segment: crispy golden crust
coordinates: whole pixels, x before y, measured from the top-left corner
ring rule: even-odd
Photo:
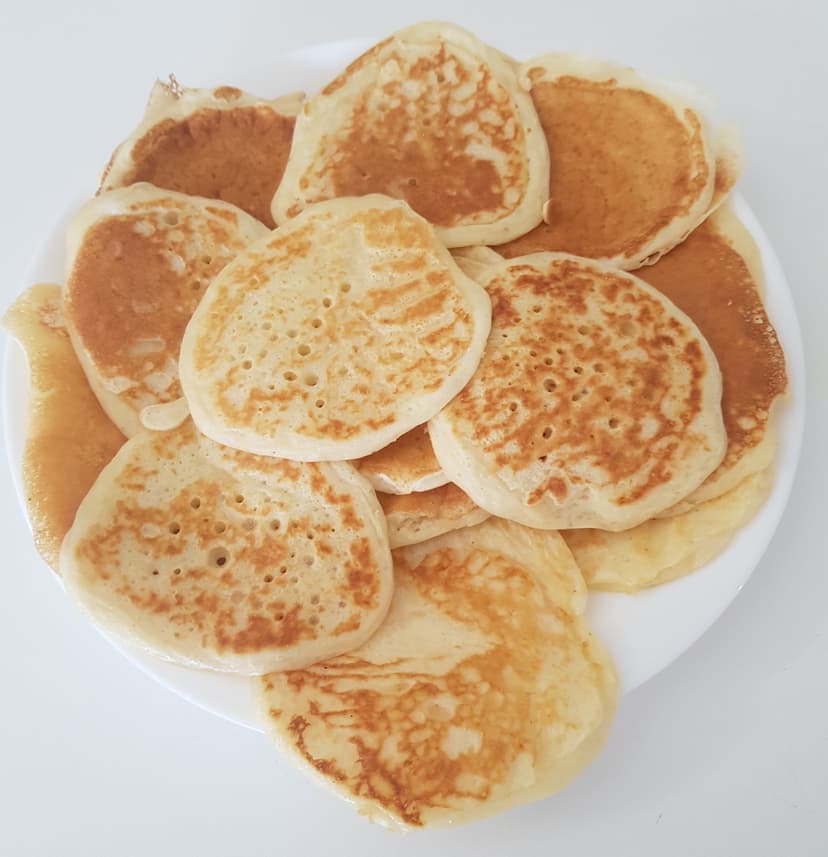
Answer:
[[[519,89],[512,66],[469,34],[453,26],[424,24],[402,31],[372,47],[306,103],[297,121],[293,147],[283,183],[274,198],[273,215],[280,224],[310,203],[335,197],[381,193],[403,199],[434,225],[449,247],[477,240],[499,243],[539,223],[547,178],[547,153],[529,97]]]
[[[320,202],[249,249],[223,271],[203,299],[188,328],[181,349],[182,382],[194,418],[202,431],[220,442],[259,453],[305,460],[350,460],[373,453],[428,419],[455,395],[472,374],[482,352],[490,322],[490,305],[484,290],[461,273],[428,224],[402,202],[376,195]]]
[[[60,287],[56,285],[41,284],[32,287],[16,300],[3,319],[3,323],[25,350],[29,366],[29,411],[26,441],[22,463],[22,479],[27,511],[38,551],[50,567],[57,573],[60,546],[74,519],[78,506],[100,472],[126,440],[102,410],[86,379],[73,349],[64,323]]]
[[[370,488],[348,465],[312,465],[256,457],[217,446],[198,434],[190,421],[168,432],[145,432],[134,437],[105,469],[82,504],[60,554],[67,588],[96,622],[114,634],[171,659],[196,665],[251,674],[306,665],[359,645],[374,631],[387,610],[392,586],[390,556],[382,513]]]
[[[591,261],[561,254],[534,254],[494,267],[485,284],[493,303],[492,329],[484,357],[470,384],[430,423],[431,440],[445,473],[486,510],[535,526],[552,528],[593,525],[617,530],[634,525],[671,505],[698,485],[721,460],[725,443],[720,410],[720,378],[713,354],[691,321],[642,280]]]
[[[182,335],[191,315],[212,279],[253,238],[267,233],[265,227],[232,206],[139,184],[98,196],[84,206],[70,226],[68,276],[64,291],[67,324],[79,357],[106,411],[127,436],[140,430],[139,413],[144,406],[173,401],[181,396],[177,364]]]
[[[581,618],[583,580],[557,533],[540,533],[506,522],[490,521],[395,553],[396,594],[386,623],[367,645],[349,655],[306,670],[263,677],[260,688],[261,702],[274,738],[308,771],[320,777],[372,819],[395,827],[420,827],[469,821],[551,793],[577,773],[597,751],[613,712],[617,691],[614,670]]]

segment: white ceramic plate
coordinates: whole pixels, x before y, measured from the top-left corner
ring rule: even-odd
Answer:
[[[688,577],[634,596],[598,593],[589,597],[588,618],[616,661],[623,692],[630,692],[666,667],[697,640],[724,611],[748,579],[770,541],[787,502],[799,456],[805,409],[804,359],[798,322],[784,274],[765,234],[746,202],[736,193],[733,208],[759,245],[766,278],[766,305],[786,355],[791,396],[777,423],[779,448],[775,463],[774,491],[757,516],[713,562]],[[168,663],[139,650],[118,646],[127,658],[157,681],[199,706],[239,724],[260,730],[253,704],[249,679],[196,670]],[[335,75],[348,61],[366,47],[368,43],[351,41],[323,45],[290,54],[281,63],[239,75],[231,82],[251,92],[267,96],[300,89],[313,91]],[[21,349],[9,342],[5,354],[3,408],[7,446],[13,473],[18,474],[25,436],[27,404],[27,369]],[[65,227],[73,212],[94,189],[86,187],[50,232],[21,287],[44,281],[63,281]],[[18,481],[18,496],[23,497]]]

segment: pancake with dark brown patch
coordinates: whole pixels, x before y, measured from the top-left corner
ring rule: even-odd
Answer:
[[[637,274],[664,294],[696,323],[716,355],[722,375],[722,408],[728,443],[725,457],[719,466],[674,512],[684,511],[693,504],[719,496],[770,464],[774,450],[771,415],[775,405],[786,392],[787,380],[784,355],[762,302],[763,277],[757,248],[749,234],[731,211],[726,208],[718,211],[683,242],[653,266],[640,269]]]
[[[263,225],[239,209],[228,204],[165,190],[141,183],[100,195],[86,203],[70,224],[67,237],[68,276],[64,291],[67,326],[74,346],[91,385],[110,418],[129,437],[141,429],[140,414],[144,407],[175,401],[182,395],[178,377],[179,348],[186,324],[209,284],[219,271],[247,245],[268,232]]]
[[[263,677],[257,685],[261,706],[270,735],[305,771],[332,788],[372,820],[399,829],[465,823],[547,795],[566,785],[594,756],[604,742],[619,694],[614,668],[584,621],[585,587],[579,571],[559,534],[532,530],[508,522],[492,520],[395,552],[395,594],[387,619],[369,643],[350,654],[309,669]]]
[[[540,223],[548,185],[548,151],[530,97],[519,86],[513,64],[461,28],[445,23],[422,23],[397,32],[359,57],[328,85],[306,101],[297,119],[290,157],[272,206],[273,218],[280,225],[312,203],[336,197],[381,193],[402,199],[435,226],[437,233],[447,246],[505,242],[522,234]]]
[[[694,323],[660,293],[636,277],[596,262],[564,254],[542,253],[510,260],[490,269],[484,283],[493,305],[492,329],[482,361],[470,383],[428,424],[432,445],[445,474],[485,510],[531,526],[551,529],[585,527],[619,530],[634,526],[671,506],[696,488],[723,459],[726,443],[720,405],[721,378],[714,354]]]
[[[416,544],[460,528],[474,526],[489,517],[489,513],[477,506],[462,490],[451,482],[428,491],[399,495],[378,493],[378,498],[385,514],[390,546],[395,548]]]
[[[544,223],[517,240],[497,247],[498,252],[509,258],[541,251],[561,251],[597,259],[625,269],[634,269],[669,250],[703,219],[713,200],[716,167],[715,154],[702,117],[677,94],[638,75],[634,70],[583,57],[551,54],[522,64],[520,79],[530,89],[550,150],[549,200],[544,213]]]
[[[32,287],[18,298],[3,317],[3,324],[25,350],[29,368],[29,396],[27,432],[21,467],[22,484],[28,517],[38,551],[53,571],[57,572],[60,546],[74,519],[78,506],[100,472],[126,440],[105,414],[90,387],[73,349],[64,323],[60,286],[41,284]]]
[[[127,443],[103,471],[83,501],[60,553],[60,567],[68,592],[95,623],[119,639],[183,664],[248,674],[299,668],[359,646],[375,631],[387,611],[393,587],[392,565],[383,515],[372,489],[349,464],[304,464],[254,456],[212,444],[188,422],[170,432],[142,432]]]
[[[366,457],[353,462],[359,471],[372,485],[376,490],[392,494],[408,494],[414,492],[425,492],[443,485],[448,481],[434,455],[428,435],[427,426],[421,425],[407,432],[388,446]]]
[[[229,85],[210,90],[183,88],[172,78],[169,85],[157,81],[151,92],[144,118],[138,127],[114,152],[101,180],[100,192],[144,181],[169,190],[225,201],[237,206],[270,227],[274,226],[270,211],[270,203],[282,177],[290,149],[296,115],[301,107],[302,94],[295,94],[272,100],[259,99]]]

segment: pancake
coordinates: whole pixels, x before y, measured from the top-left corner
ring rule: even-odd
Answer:
[[[299,668],[357,647],[375,631],[387,611],[393,588],[392,564],[384,520],[373,491],[349,464],[310,465],[258,457],[222,448],[199,436],[190,420],[170,432],[143,432],[130,440],[103,471],[82,503],[61,550],[60,566],[68,592],[97,625],[124,642],[187,665],[248,674]]]
[[[378,194],[357,198],[344,198],[316,204],[244,252],[214,280],[188,326],[181,347],[181,381],[193,418],[202,432],[223,444],[256,453],[306,461],[359,459],[374,453],[430,418],[462,388],[474,372],[484,348],[490,325],[490,303],[484,289],[461,273],[429,224],[404,203]]]
[[[566,530],[561,533],[572,552],[589,586],[594,589],[631,593],[670,581],[699,569],[715,558],[730,542],[734,536],[757,512],[769,494],[772,480],[767,470],[752,475],[723,495],[699,504],[693,510],[668,518],[651,520],[623,532],[614,533],[593,529]]]
[[[306,771],[346,798],[363,815],[386,826],[405,829],[468,822],[550,794],[570,781],[597,753],[607,734],[619,693],[614,668],[582,618],[585,598],[583,579],[559,535],[529,530],[508,522],[491,520],[394,553],[396,592],[387,619],[375,636],[357,651],[306,670],[264,676],[259,682],[259,696],[267,727],[275,742]]]
[[[275,226],[270,211],[270,203],[284,171],[290,149],[296,115],[301,107],[303,95],[294,94],[271,100],[260,99],[229,86],[207,89],[183,88],[171,77],[169,85],[158,81],[152,89],[144,117],[138,127],[114,152],[102,176],[99,192],[144,182],[173,191],[225,201],[237,206],[269,227]]]
[[[398,32],[371,48],[305,103],[297,119],[292,148],[282,181],[273,199],[272,214],[280,225],[311,203],[335,197],[381,193],[402,199],[435,226],[438,236],[448,246],[504,242],[521,235],[540,223],[548,185],[548,150],[529,95],[519,87],[514,65],[460,27],[443,23],[421,23]]]
[[[485,284],[493,304],[492,330],[481,364],[468,386],[428,424],[432,445],[445,474],[488,512],[535,527],[552,529],[590,527],[619,531],[634,526],[671,506],[695,489],[721,461],[726,444],[720,405],[721,380],[715,357],[694,323],[661,294],[636,277],[596,262],[564,254],[541,253],[512,260],[491,269]]]
[[[694,320],[715,353],[722,375],[722,408],[728,443],[725,457],[717,469],[688,497],[668,513],[680,513],[699,503],[726,493],[750,475],[765,469],[771,463],[775,446],[772,429],[772,413],[787,390],[785,358],[762,302],[763,278],[758,250],[749,234],[728,207],[719,210],[682,243],[654,265],[640,270],[636,274],[660,291]]]
[[[463,491],[451,482],[428,491],[401,495],[378,493],[378,498],[385,514],[391,549],[419,543],[451,531],[476,525],[488,518],[490,514],[477,506]]]
[[[146,406],[173,401],[181,396],[177,365],[181,338],[190,316],[213,277],[249,242],[268,233],[268,229],[238,208],[223,203],[163,190],[143,183],[102,194],[85,204],[72,221],[67,234],[68,277],[64,292],[67,325],[76,351],[92,387],[107,414],[125,435],[132,436],[141,429],[140,412]]]
[[[590,58],[554,53],[523,63],[519,73],[522,84],[529,89],[550,149],[549,201],[544,214],[544,223],[517,240],[498,247],[498,252],[509,258],[541,251],[561,251],[597,259],[628,270],[652,261],[682,240],[705,216],[713,203],[717,156],[703,117],[678,92],[646,79],[633,70]],[[722,138],[722,164],[735,165]]]
[[[23,491],[27,513],[38,552],[53,571],[57,572],[60,546],[74,519],[78,506],[104,466],[126,440],[102,410],[85,377],[70,342],[63,318],[60,285],[40,284],[32,287],[19,297],[4,315],[3,324],[25,350],[29,368],[28,424],[21,468]]]
[[[359,471],[371,484],[376,490],[392,494],[406,494],[431,490],[447,483],[447,479],[434,455],[425,424],[408,431],[388,446],[366,457],[353,462]]]
[[[491,248],[480,245],[452,249],[452,255],[455,261],[465,274],[478,282],[484,279],[487,269],[492,265],[496,265],[503,261],[503,257]]]

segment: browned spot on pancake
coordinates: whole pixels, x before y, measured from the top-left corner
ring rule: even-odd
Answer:
[[[411,590],[485,643],[485,652],[465,653],[462,637],[447,658],[457,657],[453,665],[433,670],[418,659],[418,652],[379,664],[360,658],[359,651],[306,670],[267,676],[265,687],[271,695],[270,718],[280,721],[296,751],[317,771],[343,786],[353,798],[374,802],[410,826],[424,826],[433,811],[455,809],[489,799],[496,786],[507,782],[519,757],[528,770],[537,770],[544,731],[549,724],[574,737],[584,728],[584,710],[577,710],[544,671],[554,659],[554,670],[578,675],[577,684],[595,681],[596,658],[576,618],[553,603],[533,575],[506,557],[476,549],[464,555],[444,547],[431,552],[416,566],[407,566],[403,551],[394,555],[398,592]]]
[[[358,469],[365,475],[379,475],[395,483],[401,482],[410,483],[438,472],[440,467],[433,452],[426,427],[421,425],[403,435],[387,447],[356,462]]]
[[[785,360],[774,329],[765,312],[757,287],[743,259],[711,222],[706,222],[656,264],[639,270],[637,274],[662,292],[694,320],[716,355],[722,375],[723,388],[722,409],[729,447],[719,470],[732,467],[747,450],[759,443],[765,433],[770,406],[787,388]]]
[[[283,174],[291,144],[295,119],[265,106],[248,106],[229,110],[203,108],[182,120],[166,119],[155,126],[136,143],[132,153],[135,164],[123,180],[122,185],[145,181],[170,190],[222,200],[238,206],[271,228],[275,226],[270,211],[270,203]],[[241,91],[230,87],[215,89],[215,96],[229,101],[237,98]]]
[[[385,514],[389,516],[397,514],[427,518],[445,518],[449,519],[460,518],[474,511],[478,507],[459,487],[451,482],[428,491],[397,495],[378,492],[377,496]]]
[[[697,341],[687,339],[689,331],[631,278],[621,273],[603,272],[575,260],[558,259],[540,268],[516,263],[486,284],[493,304],[493,325],[486,351],[474,378],[452,402],[452,420],[459,420],[480,448],[500,467],[516,471],[535,469],[534,486],[525,499],[531,506],[549,494],[563,501],[570,487],[591,482],[612,485],[634,478],[634,487],[615,500],[620,504],[633,502],[674,477],[678,442],[689,450],[694,442],[689,426],[701,411],[701,389],[707,367]],[[680,377],[684,393],[676,400],[674,377]]]
[[[550,185],[549,220],[519,239],[497,247],[497,251],[508,258],[539,251],[563,251],[593,258],[609,258],[621,253],[631,257],[673,219],[686,214],[705,187],[710,173],[702,146],[699,118],[689,110],[684,113],[692,128],[689,132],[666,103],[642,90],[616,87],[614,81],[596,82],[574,77],[565,77],[533,84],[532,95],[550,150]]]
[[[101,409],[78,362],[63,323],[59,286],[40,285],[33,287],[17,300],[5,316],[4,323],[23,346],[27,354],[30,374],[30,403],[26,443],[22,463],[22,478],[28,516],[31,523],[36,547],[49,566],[57,572],[60,546],[81,501],[100,472],[124,442],[124,438]]]
[[[242,94],[242,90],[235,87],[227,86],[222,86],[213,90],[213,95],[217,98],[227,101],[237,100]]]
[[[123,378],[132,385],[118,395],[136,409],[152,403],[172,401],[181,395],[176,364],[183,331],[209,282],[243,245],[236,229],[187,211],[174,210],[175,202],[158,200],[153,210],[108,217],[90,226],[76,256],[65,290],[66,318],[95,368],[110,382]],[[157,374],[167,377],[166,386],[148,385],[148,377]],[[193,241],[202,252],[193,251]]]
[[[366,65],[399,63],[399,73],[364,89],[356,98],[345,125],[332,131],[322,141],[313,175],[331,190],[304,201],[309,202],[333,196],[361,195],[377,192],[404,199],[420,214],[437,226],[450,226],[467,219],[490,222],[515,209],[524,195],[528,177],[522,154],[523,136],[516,109],[504,87],[495,80],[486,66],[478,63],[472,70],[460,63],[453,49],[444,43],[415,59],[402,53],[387,39],[358,59],[322,92],[329,96]],[[499,172],[493,161],[472,154],[470,143],[481,138],[504,160]],[[406,91],[411,85],[419,86],[415,95]]]

